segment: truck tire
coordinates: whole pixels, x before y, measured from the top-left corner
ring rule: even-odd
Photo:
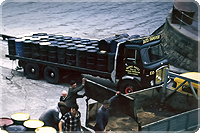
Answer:
[[[141,85],[140,85],[139,81],[135,80],[125,80],[121,81],[121,82],[119,86],[119,89],[122,93],[126,94],[131,93],[137,91],[141,89]]]
[[[39,78],[40,70],[38,65],[34,63],[27,63],[25,66],[25,72],[28,77],[32,79],[38,79]]]
[[[59,71],[56,67],[48,66],[46,68],[45,66],[44,73],[44,77],[47,82],[55,84],[58,83],[59,79]]]

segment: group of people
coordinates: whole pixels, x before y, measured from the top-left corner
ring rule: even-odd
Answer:
[[[82,84],[80,87],[76,87],[76,82],[72,80],[71,82],[70,80],[70,87],[67,94],[66,90],[62,92],[62,97],[61,95],[60,100],[58,103],[57,107],[51,108],[42,113],[42,115],[38,119],[44,122],[44,126],[49,126],[53,127],[58,131],[62,132],[63,131],[82,131],[81,127],[81,123],[80,119],[81,117],[81,113],[78,111],[79,107],[76,101],[77,98],[82,98],[86,95],[78,95],[77,93],[83,89],[85,84],[86,79],[84,77],[82,80]],[[109,110],[110,102],[109,100],[105,100],[103,103],[103,105],[99,108],[97,112],[96,123],[94,129],[96,131],[104,131],[106,126],[108,122],[109,114]]]
[[[70,86],[68,92],[64,91],[63,91],[57,106],[46,110],[45,113],[44,111],[38,119],[44,122],[44,126],[49,126],[54,128],[58,131],[81,131],[81,123],[80,119],[81,117],[81,113],[77,110],[79,109],[78,105],[76,101],[77,98],[82,98],[86,95],[78,95],[77,93],[83,89],[84,88],[85,80],[87,79],[83,78],[82,80],[82,84],[80,87],[76,87],[77,83],[73,80],[70,81]]]

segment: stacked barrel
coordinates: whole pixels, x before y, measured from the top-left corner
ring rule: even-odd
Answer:
[[[97,70],[102,71],[107,71],[108,65],[108,55],[106,51],[98,51],[97,54],[97,60],[96,64],[97,66]]]
[[[53,62],[55,63],[64,64],[86,68],[101,71],[105,71],[112,72],[114,65],[114,60],[117,44],[121,42],[125,41],[131,38],[128,34],[122,34],[116,35],[112,37],[106,38],[99,41],[98,40],[82,39],[78,37],[65,36],[61,35],[54,34],[40,33],[37,33],[19,38],[8,38],[8,49],[10,55],[15,55],[28,58],[39,59],[45,61]]]
[[[8,45],[9,55],[15,55],[16,54],[15,43],[15,38],[9,38],[8,41]]]
[[[15,113],[11,115],[11,118],[7,117],[9,118],[3,117],[5,118],[0,118],[0,132],[9,133],[24,133],[28,132],[35,133],[39,133],[40,131],[54,133],[56,132],[56,129],[53,127],[47,126],[43,121],[35,119],[30,119],[30,115],[27,113],[19,112],[21,113]]]

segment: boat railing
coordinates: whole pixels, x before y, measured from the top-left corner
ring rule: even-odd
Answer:
[[[180,30],[183,24],[188,26],[192,28],[194,30],[198,31],[198,20],[194,18],[191,17],[182,11],[181,11],[175,7],[174,8],[181,13],[181,17],[179,18],[176,14],[175,16],[178,21],[180,21],[180,26],[179,28]],[[196,25],[191,24],[191,25],[187,23],[182,19],[185,17],[191,20],[192,20],[193,23],[196,23]]]

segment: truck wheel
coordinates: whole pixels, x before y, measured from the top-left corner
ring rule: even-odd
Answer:
[[[59,72],[57,68],[56,67],[48,66],[44,69],[44,78],[45,78],[47,82],[55,84],[58,83],[59,79]]]
[[[28,77],[32,79],[38,79],[39,77],[39,71],[40,73],[39,66],[37,64],[33,63],[27,63],[25,66],[25,72]]]
[[[141,85],[137,82],[139,81],[133,80],[123,80],[120,84],[120,88],[119,89],[121,92],[126,94],[131,93],[135,91],[137,91],[141,89]]]

